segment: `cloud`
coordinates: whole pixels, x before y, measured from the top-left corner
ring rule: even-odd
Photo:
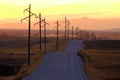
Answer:
[[[90,13],[80,13],[76,15],[94,15],[105,14],[107,12],[92,12]]]
[[[106,12],[93,12],[89,13],[83,13],[73,14],[64,14],[52,15],[48,16],[47,15],[48,19],[53,19],[58,18],[59,19],[65,16],[65,15],[69,18],[72,19],[86,17],[91,17],[98,18],[100,14],[101,15],[108,13]]]

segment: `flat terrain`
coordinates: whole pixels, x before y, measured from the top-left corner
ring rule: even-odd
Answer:
[[[84,41],[84,49],[89,50],[91,49],[96,50],[120,50],[120,40],[92,40],[88,41]]]
[[[25,77],[23,76],[27,75],[36,69],[36,68],[42,61],[42,59],[44,55],[44,41],[42,38],[42,51],[39,51],[39,38],[35,37],[32,37],[31,40],[31,65],[33,66],[28,67],[27,64],[27,57],[28,59],[27,54],[28,54],[27,51],[27,46],[28,42],[27,41],[27,37],[13,36],[12,37],[8,36],[3,36],[5,37],[0,37],[0,79],[5,79],[1,77],[3,77],[4,74],[4,76],[8,76],[9,74],[9,76],[13,75],[18,78]],[[56,38],[54,37],[47,37],[47,51],[56,51]],[[65,42],[62,38],[60,39],[59,40],[59,50],[63,49],[66,44],[66,40]],[[3,71],[3,66],[4,68],[5,66],[4,70],[6,70],[7,71]],[[9,79],[9,80],[13,80],[13,76],[12,79],[10,79],[11,77]],[[8,72],[7,74],[5,73]],[[11,73],[12,72],[14,73]]]
[[[86,41],[84,42],[84,46],[81,51],[80,51],[78,55],[82,58],[83,62],[84,68],[87,74],[89,80],[120,80],[120,75],[119,77],[120,73],[120,48],[119,44],[120,46],[120,41],[118,40],[94,40],[92,41]]]

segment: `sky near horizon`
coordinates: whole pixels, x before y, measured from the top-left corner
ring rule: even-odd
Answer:
[[[7,25],[3,23],[15,23],[17,20],[17,22],[21,19],[27,16],[27,13],[24,13],[23,10],[27,8],[28,8],[28,4],[31,4],[32,6],[32,11],[37,14],[41,12],[43,15],[45,17],[52,20],[61,19],[65,18],[64,17],[64,16],[68,16],[68,18],[73,19],[79,19],[85,17],[89,18],[102,19],[116,19],[120,18],[120,0],[0,0],[0,24],[5,25]]]

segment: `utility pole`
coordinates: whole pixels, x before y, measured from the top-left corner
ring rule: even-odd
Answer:
[[[72,26],[72,40],[74,37],[74,26]]]
[[[64,20],[65,18],[65,41],[67,39],[66,35],[68,34],[66,34],[67,22],[67,18],[65,16]]]
[[[44,23],[43,27],[44,25],[44,49],[46,54],[47,50],[46,43],[47,45],[46,41],[47,37],[46,39],[46,25],[50,25],[47,23],[46,24],[46,19],[44,17],[43,21]]]
[[[29,5],[29,27],[28,32],[29,36],[28,37],[28,66],[30,66],[30,47],[31,49],[30,43],[30,41],[31,37],[30,39],[31,29],[31,18],[30,13],[31,15],[30,11],[31,13],[31,5]]]
[[[31,10],[31,4],[29,4],[29,8],[25,9],[24,12],[27,11],[29,14],[30,15],[22,19],[21,20],[21,24],[23,20],[29,19],[28,22],[28,29],[29,27],[28,32],[28,66],[30,66],[30,61],[31,57],[30,54],[31,56],[30,51],[31,47],[30,43],[31,39],[30,33],[31,35],[31,16],[35,15],[36,18],[36,14],[32,13]]]
[[[70,21],[68,20],[67,19],[68,23],[68,41],[69,39],[69,29]]]
[[[45,40],[44,44],[45,54],[46,52],[46,48],[47,50],[46,45],[46,22],[44,17],[44,42]]]
[[[42,48],[42,44],[41,46],[42,42],[42,36],[41,38],[42,34],[41,31],[42,25],[42,21],[41,14],[40,12],[38,17],[35,18],[39,18],[39,22],[35,23],[34,26],[37,24],[39,24],[39,49],[41,52]]]
[[[59,48],[59,27],[60,25],[58,19],[56,23],[57,25],[57,31],[56,35],[57,33],[56,40],[56,50],[60,49]]]
[[[81,41],[82,33],[81,35],[81,30],[79,30],[79,33],[80,39]]]
[[[41,13],[39,13],[39,49],[41,52],[41,42],[42,44],[41,35]]]
[[[76,40],[77,38],[77,30],[78,28],[76,26]]]
[[[80,28],[76,27],[76,39],[78,39],[78,33],[79,29]]]

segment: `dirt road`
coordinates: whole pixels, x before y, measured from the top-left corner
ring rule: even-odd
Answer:
[[[43,61],[41,65],[39,65],[37,69],[32,73],[28,76],[27,76],[23,79],[21,80],[87,80],[87,78],[82,66],[82,62],[80,58],[80,57],[77,56],[77,53],[81,48],[83,44],[84,43],[80,40],[70,40],[67,45],[65,49],[63,51],[59,52],[50,52],[46,53]]]

